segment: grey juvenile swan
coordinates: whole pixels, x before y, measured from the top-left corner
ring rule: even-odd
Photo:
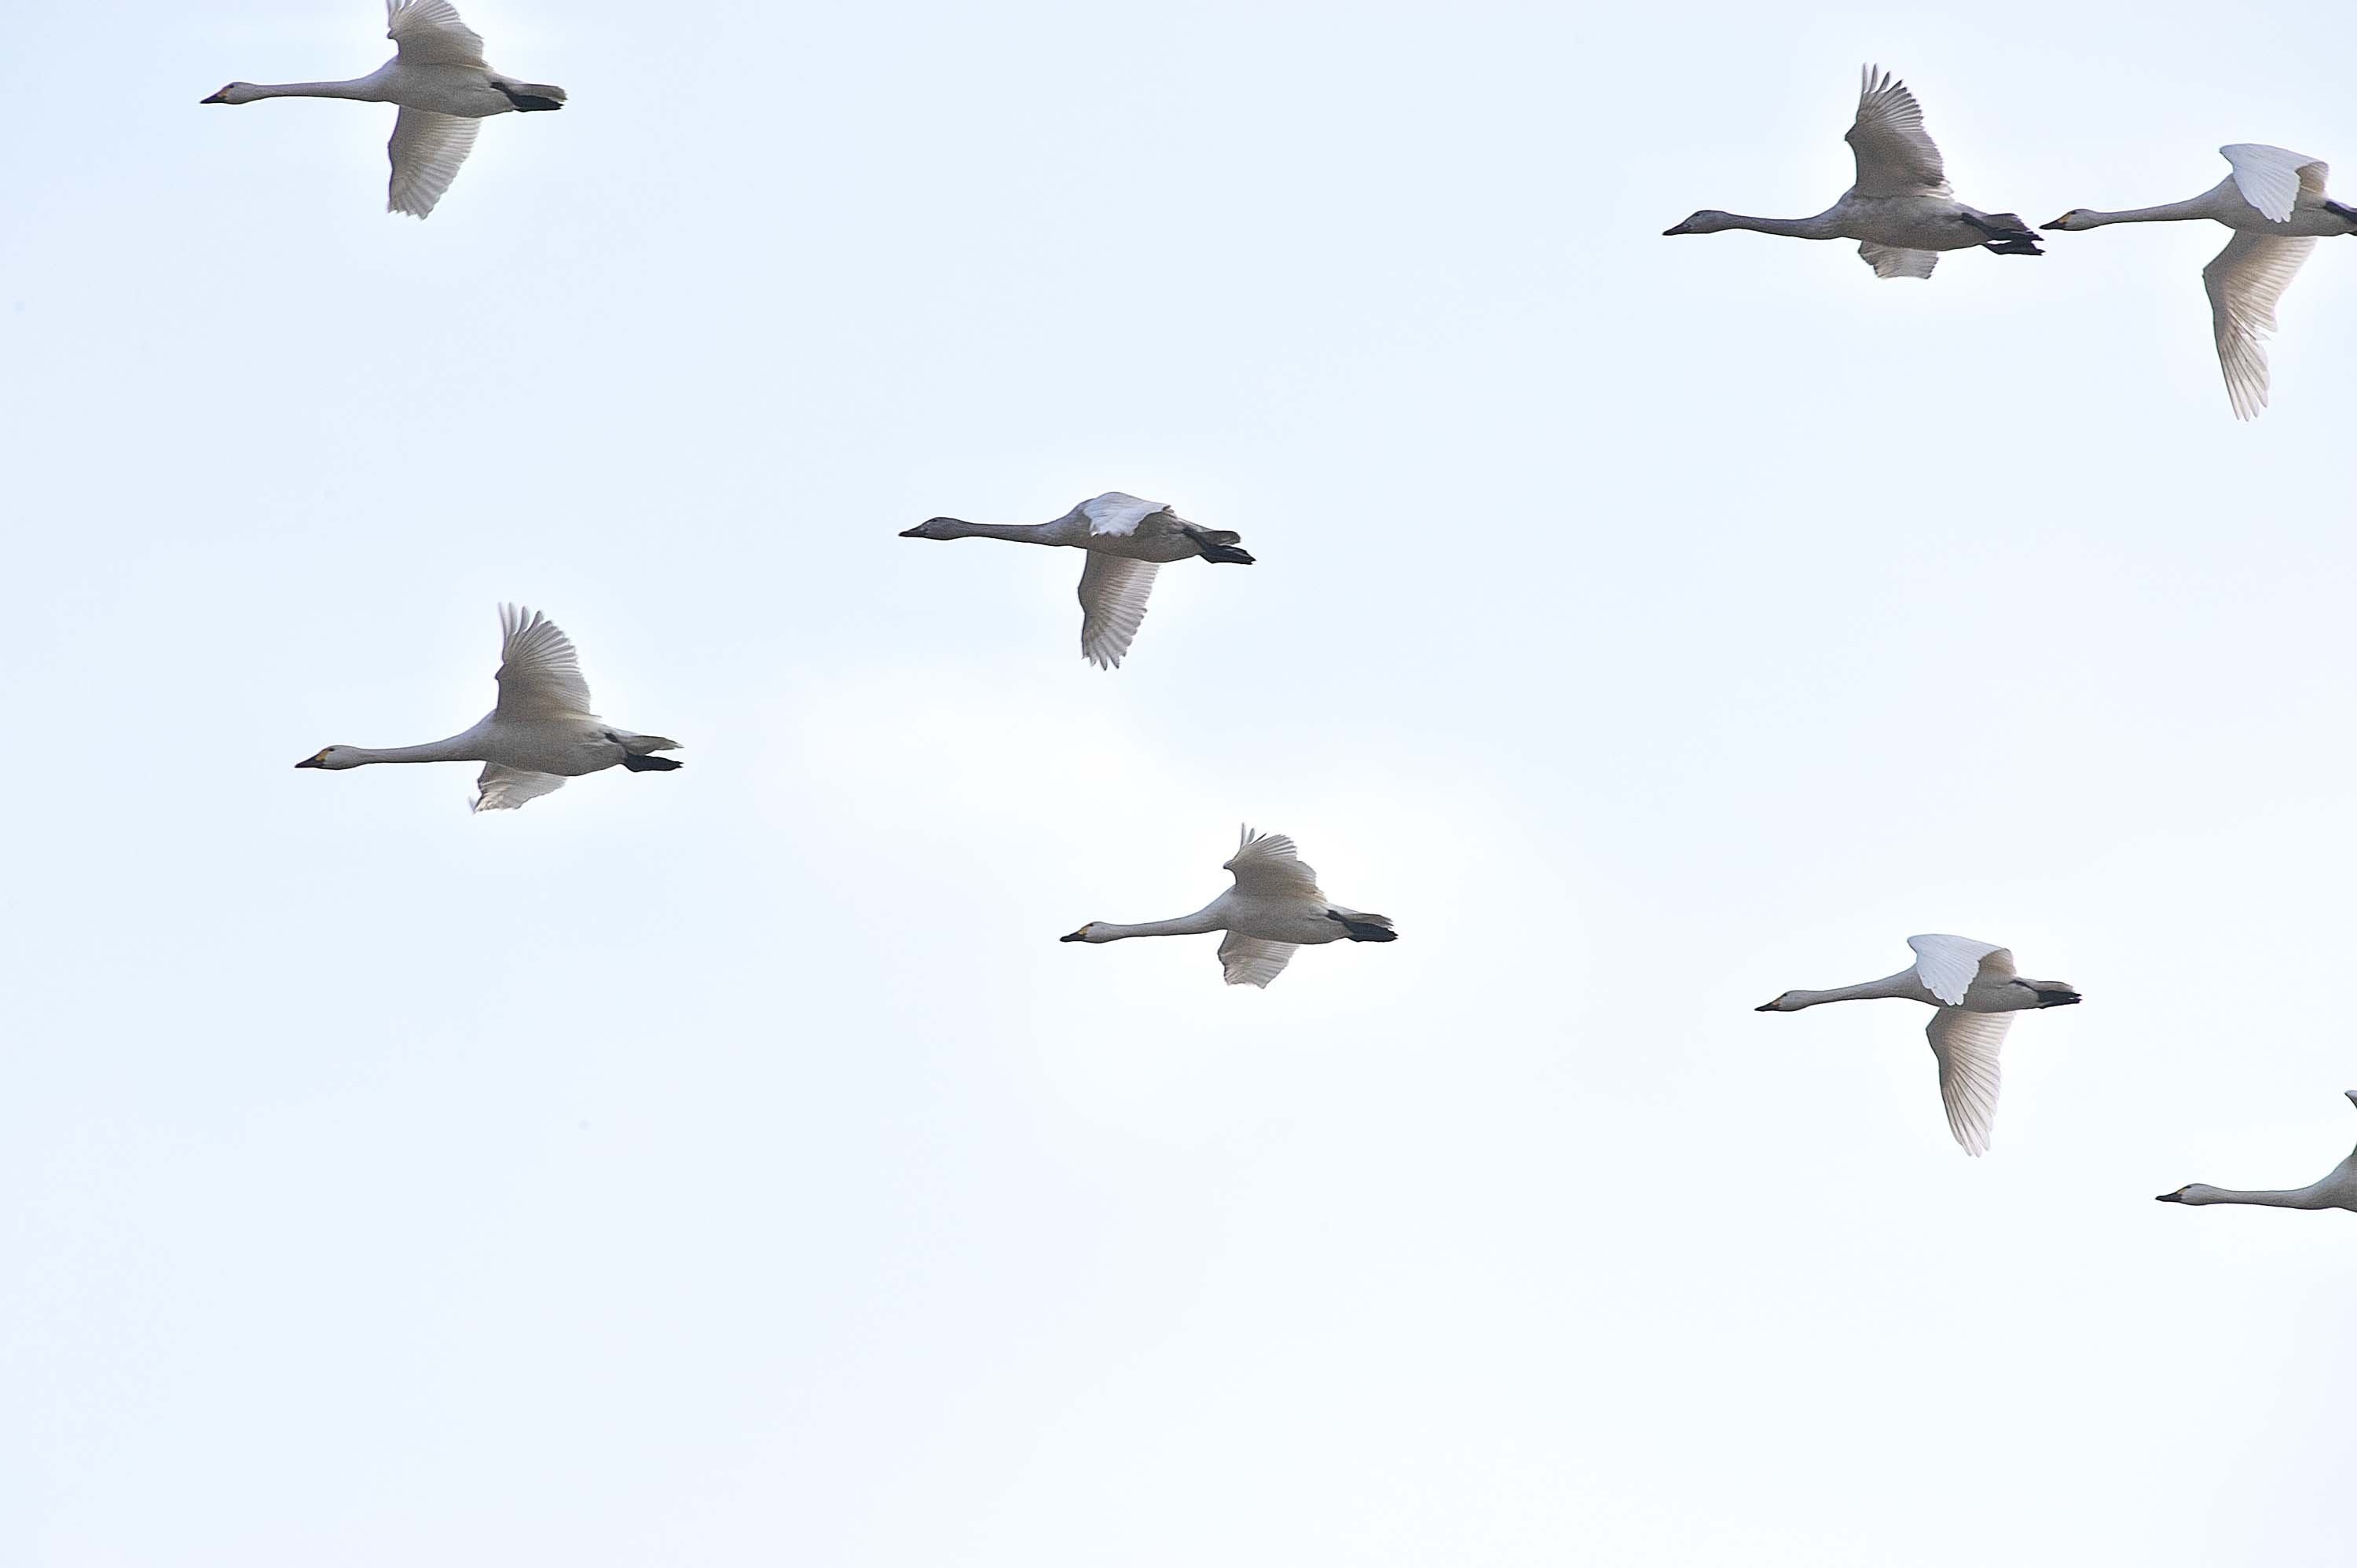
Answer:
[[[1926,1032],[1938,1063],[1940,1089],[1952,1134],[1969,1155],[1982,1155],[1988,1146],[2000,1083],[1999,1051],[2015,1011],[2078,1004],[2081,994],[2064,983],[2018,978],[2009,950],[1994,944],[1954,935],[1923,934],[1907,940],[1919,957],[1911,967],[1884,979],[1825,991],[1790,990],[1755,1011],[1791,1012],[1824,1003],[1853,999],[1896,998],[1925,1003],[1936,1009]]]
[[[1737,229],[1813,240],[1856,239],[1862,259],[1882,278],[1930,278],[1940,252],[1979,247],[2002,254],[2039,255],[2038,235],[2016,213],[1985,213],[1956,201],[1944,176],[1942,156],[1926,131],[1919,105],[1905,85],[1875,66],[1865,67],[1857,117],[1845,137],[1854,150],[1857,181],[1832,208],[1811,218],[1789,220],[1754,218],[1712,209],[1697,211],[1664,234],[1707,233]]]

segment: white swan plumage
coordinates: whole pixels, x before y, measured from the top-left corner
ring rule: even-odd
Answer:
[[[561,87],[523,82],[490,69],[484,58],[482,39],[464,24],[449,0],[387,0],[388,38],[396,43],[396,58],[367,76],[348,81],[269,84],[232,81],[200,102],[240,104],[274,97],[316,97],[395,103],[401,107],[388,148],[391,167],[387,210],[424,219],[432,211],[470,152],[480,119],[511,112],[554,111],[564,106],[566,94]]]
[[[936,516],[899,536],[942,540],[979,536],[1087,551],[1078,591],[1083,615],[1082,643],[1084,658],[1102,670],[1118,667],[1138,631],[1159,564],[1195,557],[1220,564],[1253,564],[1254,557],[1238,547],[1241,536],[1232,532],[1205,529],[1178,516],[1167,504],[1111,491],[1082,502],[1058,519],[1038,525],[985,524]]]
[[[2325,162],[2290,150],[2261,144],[2232,144],[2218,149],[2230,165],[2229,177],[2195,198],[2158,207],[2115,211],[2073,209],[2043,228],[2070,233],[2119,223],[2209,220],[2235,231],[2226,246],[2202,271],[2212,311],[2213,337],[2231,405],[2238,420],[2255,419],[2268,404],[2269,370],[2264,344],[2276,329],[2276,305],[2313,250],[2317,238],[2357,233],[2357,210],[2332,200],[2326,194],[2329,166]]]
[[[1952,1134],[1967,1154],[1979,1156],[1988,1149],[2000,1084],[1999,1052],[2015,1011],[2077,1004],[2081,994],[2064,983],[2027,980],[2017,975],[2011,951],[1996,944],[1949,934],[1921,934],[1907,939],[1918,960],[1907,969],[1880,980],[1824,991],[1790,990],[1755,1011],[1792,1012],[1824,1003],[1854,999],[1895,998],[1921,1002],[1935,1008],[1926,1034],[1937,1061],[1942,1099]]]
[[[590,709],[590,695],[573,644],[557,625],[538,611],[501,605],[501,663],[497,672],[499,693],[494,709],[469,729],[445,740],[396,749],[331,746],[294,766],[337,771],[378,763],[483,761],[473,811],[511,810],[561,788],[565,779],[619,765],[633,772],[677,770],[683,763],[651,754],[678,748],[678,742],[609,726]]]
[[[1864,68],[1857,115],[1845,137],[1854,153],[1856,182],[1833,207],[1811,218],[1790,220],[1755,218],[1713,209],[1699,210],[1663,233],[1676,235],[1741,230],[1814,240],[1856,239],[1860,255],[1879,278],[1930,278],[1940,252],[1978,247],[2001,254],[2041,255],[2036,233],[2016,213],[1984,213],[1957,201],[1946,178],[1942,153],[1927,133],[1920,105],[1904,83],[1874,65]]]
[[[2353,1150],[2330,1173],[2309,1186],[2299,1189],[2251,1191],[2222,1188],[2196,1183],[2158,1197],[2159,1201],[2195,1206],[2238,1204],[2306,1209],[2341,1208],[2357,1212],[2357,1150]],[[2352,1104],[2357,1104],[2357,1090],[2343,1091]]]
[[[1105,943],[1135,937],[1228,933],[1218,950],[1225,983],[1264,988],[1283,971],[1297,947],[1341,940],[1387,942],[1396,939],[1391,919],[1335,905],[1319,890],[1314,871],[1299,859],[1293,840],[1284,835],[1257,833],[1248,826],[1241,830],[1239,848],[1222,867],[1232,873],[1234,885],[1192,916],[1133,925],[1093,920],[1059,940],[1065,942]]]

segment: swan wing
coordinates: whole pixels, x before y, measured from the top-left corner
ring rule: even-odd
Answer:
[[[1943,1006],[1936,1010],[1926,1033],[1938,1062],[1940,1089],[1951,1133],[1968,1155],[1981,1155],[1988,1147],[2000,1086],[1999,1051],[2010,1024],[2011,1013],[1970,1013],[1960,1007]]]
[[[1313,869],[1298,858],[1295,843],[1286,835],[1258,833],[1245,825],[1241,831],[1239,850],[1222,867],[1232,874],[1237,893],[1254,897],[1325,902]]]
[[[1878,277],[1926,279],[1931,276],[1938,258],[1936,252],[1886,246],[1867,242],[1860,243],[1858,250],[1860,257],[1873,268]]]
[[[1223,979],[1229,985],[1244,984],[1264,988],[1285,969],[1297,944],[1264,940],[1231,931],[1219,948],[1219,956],[1223,967]]]
[[[1122,537],[1133,536],[1146,519],[1168,509],[1164,503],[1146,500],[1121,492],[1108,492],[1079,504],[1075,510],[1087,521],[1091,534]]]
[[[388,38],[396,43],[399,61],[410,65],[434,64],[486,67],[482,39],[462,22],[455,6],[447,0],[387,0]]]
[[[524,770],[496,763],[487,764],[478,779],[478,795],[471,809],[477,812],[497,810],[511,810],[562,788],[565,781],[564,776]]]
[[[2323,198],[2330,168],[2326,163],[2289,150],[2260,144],[2233,144],[2218,149],[2231,165],[2233,181],[2246,202],[2270,222],[2288,221],[2300,197]]]
[[[2269,373],[2264,341],[2276,328],[2275,306],[2317,243],[2315,237],[2287,237],[2240,231],[2203,271],[2203,281],[2212,303],[2216,348],[2236,418],[2250,420],[2267,405]]]
[[[1945,934],[1921,934],[1908,938],[1909,946],[1917,953],[1916,974],[1926,988],[1943,1004],[1952,1006],[1961,1004],[1975,977],[1986,967],[1994,978],[2010,978],[2014,972],[2012,955],[2004,948],[1973,939]]]
[[[1079,598],[1084,613],[1082,639],[1084,657],[1101,669],[1117,668],[1136,634],[1146,609],[1146,604],[1158,567],[1156,564],[1090,551],[1079,586]]]
[[[387,149],[392,167],[387,210],[425,219],[448,188],[472,148],[479,121],[403,106]]]
[[[1903,82],[1872,65],[1863,71],[1861,96],[1855,122],[1844,137],[1853,148],[1857,168],[1854,194],[1863,197],[1949,195],[1942,156],[1925,128],[1920,105]]]
[[[499,723],[540,722],[557,717],[590,714],[590,696],[574,646],[561,629],[543,613],[504,604],[500,608],[503,634],[501,664],[498,671],[499,696],[491,717]]]

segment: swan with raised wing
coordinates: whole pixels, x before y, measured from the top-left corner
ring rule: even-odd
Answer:
[[[1882,278],[1930,278],[1940,252],[1980,247],[2000,254],[2039,255],[2038,236],[2016,213],[1984,213],[1956,200],[1944,175],[1943,156],[1929,135],[1917,101],[1903,83],[1873,65],[1866,67],[1855,122],[1845,136],[1854,152],[1857,181],[1833,207],[1813,217],[1790,220],[1750,217],[1712,209],[1699,210],[1663,233],[1677,235],[1743,230],[1808,240],[1857,240],[1860,257]]]
[[[2304,1209],[2341,1208],[2357,1212],[2357,1149],[2325,1176],[2309,1187],[2298,1189],[2249,1191],[2222,1188],[2196,1183],[2158,1197],[2158,1201],[2188,1205],[2240,1204]],[[2357,1090],[2344,1091],[2352,1103],[2357,1105]]]
[[[1936,1009],[1926,1032],[1937,1061],[1940,1090],[1952,1133],[1967,1154],[1978,1156],[1987,1150],[1999,1089],[1999,1051],[2015,1012],[2077,1004],[2081,994],[2064,983],[2022,979],[2016,972],[2011,953],[2004,947],[1960,936],[1925,933],[1907,939],[1918,960],[1907,969],[1880,980],[1825,991],[1789,990],[1755,1011],[1788,1013],[1825,1003],[1857,999],[1898,998],[1926,1004]]]
[[[1041,524],[987,524],[939,516],[901,532],[900,537],[942,540],[980,537],[1082,549],[1088,553],[1078,589],[1084,618],[1081,639],[1084,658],[1103,670],[1118,667],[1146,614],[1146,602],[1160,564],[1198,557],[1215,564],[1253,564],[1255,557],[1238,547],[1239,533],[1206,529],[1178,517],[1168,505],[1119,492],[1108,492],[1080,503],[1059,519]]]
[[[542,613],[503,604],[500,607],[502,647],[495,709],[469,729],[442,741],[393,749],[332,745],[294,766],[339,771],[376,763],[483,762],[474,811],[514,809],[562,787],[565,779],[619,765],[632,772],[677,770],[683,763],[650,754],[679,748],[676,741],[618,729],[591,713],[589,693],[572,642]]]
[[[396,43],[396,58],[367,76],[346,81],[266,84],[232,81],[200,102],[236,104],[283,97],[330,98],[397,104],[401,107],[388,149],[392,166],[387,210],[424,219],[431,212],[469,154],[480,119],[505,113],[554,111],[563,108],[566,96],[562,87],[519,81],[490,68],[484,58],[482,38],[464,25],[449,0],[387,0],[388,38]]]
[[[1137,937],[1228,933],[1218,950],[1226,983],[1265,987],[1284,969],[1297,947],[1339,941],[1389,942],[1397,937],[1391,919],[1335,905],[1319,890],[1314,871],[1298,858],[1294,842],[1283,835],[1257,833],[1245,826],[1236,854],[1222,865],[1233,875],[1233,886],[1192,916],[1133,925],[1093,920],[1059,940],[1100,944]]]
[[[2119,223],[2209,220],[2236,231],[2222,251],[2203,269],[2203,283],[2212,305],[2214,341],[2233,410],[2239,420],[2254,419],[2268,403],[2270,373],[2264,343],[2276,328],[2275,306],[2320,238],[2357,233],[2357,209],[2327,198],[2328,165],[2300,153],[2261,144],[2233,144],[2218,149],[2230,164],[2230,177],[2194,199],[2158,207],[2114,211],[2074,209],[2043,227],[2051,231],[2075,232]]]

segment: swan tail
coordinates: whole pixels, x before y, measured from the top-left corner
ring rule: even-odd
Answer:
[[[567,97],[564,89],[551,85],[517,82],[494,78],[493,84],[518,112],[556,111],[563,108]]]
[[[658,757],[626,753],[621,764],[630,772],[679,770],[684,764],[680,760]]]
[[[1343,925],[1349,940],[1355,941],[1390,942],[1397,939],[1392,919],[1383,916],[1338,908],[1329,908],[1327,917]]]
[[[1984,247],[1996,253],[2040,255],[2044,253],[2038,244],[2041,236],[2016,213],[1978,214],[1967,212],[1964,220],[1986,236]]]
[[[2041,1008],[2079,1004],[2083,999],[2081,994],[2066,984],[2060,983],[2031,983],[2037,997],[2037,1005]]]

